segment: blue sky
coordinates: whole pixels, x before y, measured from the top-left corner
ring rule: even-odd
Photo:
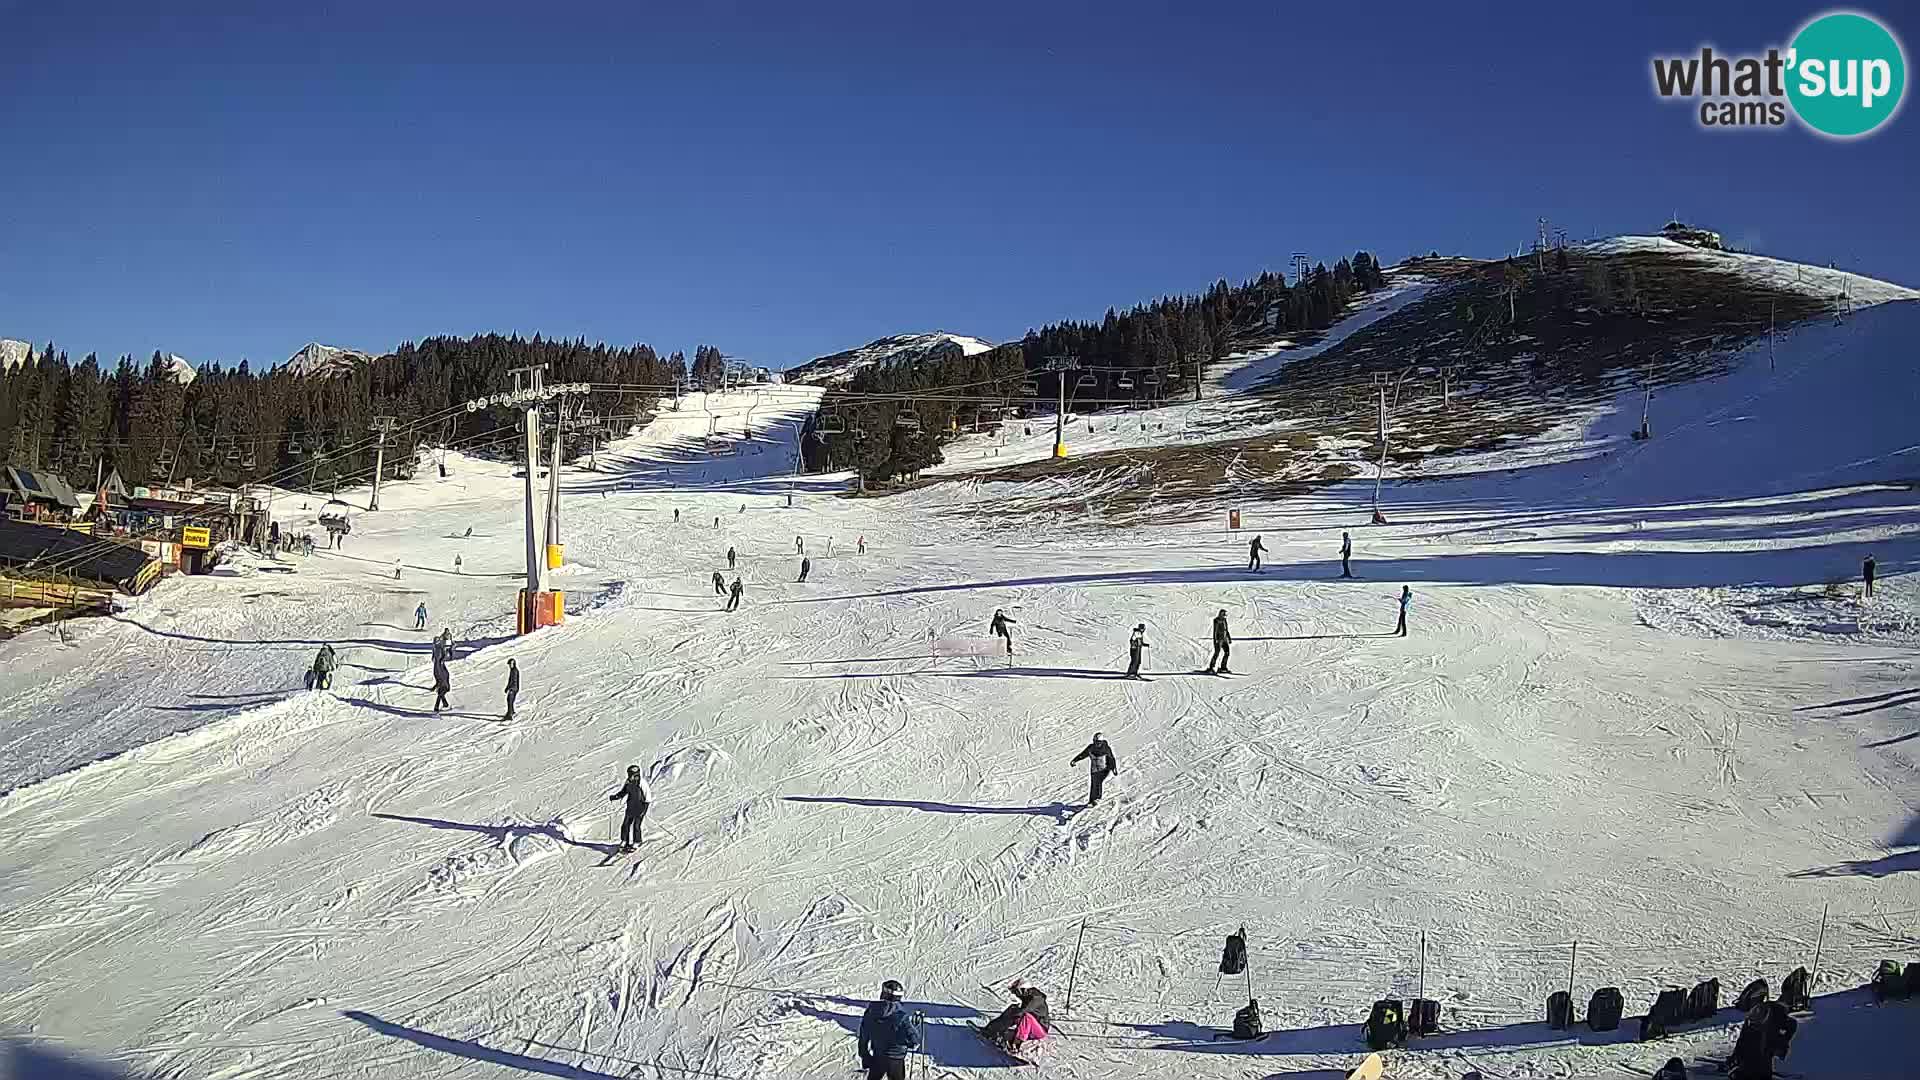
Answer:
[[[326,11],[168,6],[1,3],[0,335],[109,355],[167,349],[197,360],[279,362],[309,339],[378,350],[430,334],[516,331],[686,349],[702,342],[777,367],[893,332],[941,328],[1002,340],[1044,323],[1284,267],[1295,250],[1329,262],[1362,246],[1390,261],[1427,249],[1491,256],[1528,241],[1542,214],[1581,236],[1655,230],[1674,211],[1769,253],[1839,265],[1920,286],[1920,115],[1911,107],[1869,139],[1832,143],[1798,130],[1712,134],[1650,92],[1651,55],[1781,44],[1819,7],[1771,4],[1587,5],[976,3],[971,4],[331,4]],[[1869,7],[1906,36],[1920,26],[1912,8]]]

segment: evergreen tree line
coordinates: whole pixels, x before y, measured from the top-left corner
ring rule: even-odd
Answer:
[[[421,445],[513,446],[519,409],[502,406],[467,413],[464,402],[513,388],[510,369],[545,364],[545,381],[648,387],[670,385],[689,371],[678,351],[664,360],[647,344],[624,347],[494,334],[469,337],[430,337],[337,375],[296,375],[279,368],[255,373],[246,361],[230,369],[212,363],[183,385],[158,351],[144,366],[125,355],[109,370],[92,353],[76,364],[52,343],[0,375],[0,453],[9,463],[54,471],[82,491],[92,489],[98,471],[117,469],[128,484],[241,484],[275,475],[283,485],[328,490],[333,482],[363,482],[372,472],[371,421],[382,414],[397,418],[386,456],[389,471],[405,476]],[[637,417],[652,411],[659,395],[654,390],[595,391],[584,405],[604,419]],[[585,429],[574,427],[568,441],[584,449]]]
[[[938,447],[961,428],[1021,411],[1051,413],[1063,388],[1070,402],[1093,402],[1093,409],[1155,403],[1193,391],[1193,381],[1229,351],[1235,338],[1266,332],[1280,334],[1326,329],[1355,295],[1386,284],[1378,259],[1363,250],[1329,268],[1320,263],[1294,283],[1272,270],[1235,286],[1221,278],[1203,294],[1165,298],[1121,312],[1110,309],[1099,322],[1063,321],[1028,332],[1022,340],[970,357],[869,366],[823,396],[822,413],[808,429],[803,448],[808,469],[855,467],[869,481],[912,475],[942,460]],[[893,401],[860,401],[862,394],[927,394],[941,387],[958,396],[1006,396],[1007,408],[927,399],[911,403],[912,417],[900,422],[908,407]],[[1060,374],[1048,369],[1053,357],[1071,357],[1080,369]]]

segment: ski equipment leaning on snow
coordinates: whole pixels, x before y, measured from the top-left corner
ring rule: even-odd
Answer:
[[[617,801],[624,797],[626,801],[625,815],[620,828],[621,853],[629,853],[635,850],[641,839],[642,824],[652,801],[652,793],[639,765],[629,765],[624,785],[609,797],[609,801]]]

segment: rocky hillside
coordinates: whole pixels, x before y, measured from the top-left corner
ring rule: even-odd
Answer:
[[[937,331],[884,337],[856,348],[816,358],[785,372],[783,381],[829,386],[844,385],[859,371],[878,365],[919,362],[980,354],[993,349],[993,343],[977,338]]]

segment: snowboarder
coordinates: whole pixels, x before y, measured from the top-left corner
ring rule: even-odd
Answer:
[[[801,561],[798,581],[802,583],[806,582],[810,571],[810,558],[803,557]]]
[[[471,526],[465,528],[464,538],[471,538],[473,534],[473,530]]]
[[[1353,578],[1350,566],[1352,546],[1349,532],[1343,530],[1341,548],[1342,578]]]
[[[743,584],[740,578],[736,577],[729,588],[729,599],[726,611],[730,612],[738,610],[743,592]]]
[[[736,568],[737,553],[735,548],[730,546],[727,551],[726,555],[728,568],[730,571]]]
[[[1213,650],[1205,673],[1211,674],[1232,674],[1228,666],[1231,640],[1226,609],[1220,609],[1214,618],[1212,624]]]
[[[1132,632],[1129,643],[1129,664],[1126,677],[1137,679],[1141,677],[1139,673],[1143,650],[1149,646],[1144,636],[1145,623],[1141,623],[1136,626]]]
[[[1047,1037],[1050,1027],[1050,1017],[1045,993],[1038,988],[1027,986],[1023,980],[1016,979],[1008,988],[1017,1000],[998,1016],[987,1023],[981,1031],[983,1037],[1017,1055],[1021,1043]]]
[[[910,1017],[901,1004],[904,988],[898,980],[888,979],[882,985],[879,999],[867,1007],[858,1032],[858,1051],[866,1080],[907,1080],[907,1056],[920,1048],[920,1037]]]
[[[1013,648],[1009,627],[1017,622],[1006,615],[1003,609],[997,609],[990,623],[990,634],[1004,638],[1006,653],[1010,661],[1013,652]]]
[[[416,608],[415,612],[416,624],[414,628],[417,632],[417,630],[425,629],[428,617],[428,610],[423,600]]]
[[[314,688],[323,690],[330,689],[332,673],[336,663],[335,653],[331,644],[322,644],[317,652],[312,669],[313,683]]]
[[[1773,1075],[1773,1059],[1785,1057],[1798,1025],[1785,1007],[1776,1001],[1759,1003],[1748,1014],[1740,1029],[1733,1052],[1727,1063],[1730,1080],[1769,1080]]]
[[[1403,589],[1400,595],[1397,627],[1395,632],[1396,636],[1407,636],[1407,615],[1412,597],[1410,586],[1403,585]]]
[[[608,801],[617,801],[624,797],[626,801],[625,813],[620,830],[620,853],[632,853],[642,838],[642,824],[652,800],[652,793],[639,765],[629,765],[624,785],[610,797]]]
[[[461,554],[456,554],[453,565],[457,575],[463,573],[463,560]]]
[[[514,718],[514,708],[515,700],[520,689],[520,672],[517,666],[517,659],[510,658],[508,662],[508,674],[505,688],[506,704],[506,710],[502,722],[511,722]]]
[[[1097,805],[1101,798],[1106,778],[1117,771],[1117,760],[1101,733],[1096,732],[1091,742],[1071,760],[1070,765],[1086,760],[1089,764],[1090,772],[1089,806]]]
[[[1864,559],[1862,570],[1864,585],[1864,592],[1865,598],[1872,598],[1877,565],[1873,556],[1870,552]]]
[[[444,659],[434,661],[434,687],[436,694],[433,710],[437,714],[442,708],[449,707],[448,694],[450,690],[450,672]]]
[[[1248,571],[1262,571],[1262,556],[1265,550],[1260,536],[1256,535],[1250,543],[1250,555]]]
[[[857,554],[864,555],[866,551],[866,547],[863,533],[857,538]]]
[[[725,596],[727,591],[722,572],[716,570],[713,574],[712,581],[716,595]]]

